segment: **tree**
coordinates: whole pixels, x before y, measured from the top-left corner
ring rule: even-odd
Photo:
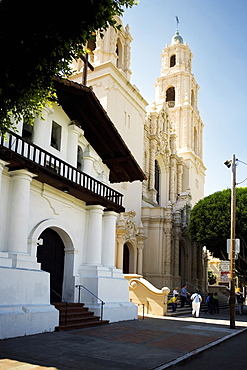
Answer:
[[[59,77],[70,74],[70,64],[72,59],[77,59],[83,52],[83,45],[86,45],[87,41],[95,36],[96,31],[103,32],[109,25],[117,27],[114,15],[121,15],[124,11],[124,7],[131,7],[138,2],[131,0],[71,0],[67,2],[62,2],[58,0],[44,0],[39,3],[32,0],[0,0],[0,48],[1,52],[0,65],[0,131],[4,132],[13,125],[11,117],[18,121],[23,117],[29,124],[41,110],[47,101],[55,99],[51,76]]]
[[[211,285],[215,284],[217,280],[217,278],[215,274],[213,274],[213,273],[210,269],[208,272],[208,283]]]
[[[227,250],[227,239],[230,239],[231,215],[231,189],[220,191],[206,197],[198,202],[191,211],[189,227],[189,233],[192,239],[197,242],[202,246],[206,246],[213,256],[224,260],[228,259]],[[240,253],[236,262],[237,274],[245,280],[247,279],[247,247],[246,243],[247,239],[247,188],[236,188],[236,238],[240,238]]]

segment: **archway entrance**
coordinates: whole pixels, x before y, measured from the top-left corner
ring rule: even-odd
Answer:
[[[41,269],[50,273],[50,296],[51,302],[57,302],[61,301],[63,285],[64,265],[64,257],[65,255],[63,242],[58,233],[53,230],[48,228],[42,232],[39,238],[43,239],[43,245],[39,245],[37,248],[37,262],[41,263]]]
[[[129,270],[130,254],[129,249],[127,244],[124,244],[123,262],[123,273],[128,274],[130,271]]]

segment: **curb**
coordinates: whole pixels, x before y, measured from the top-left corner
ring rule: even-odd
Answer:
[[[224,337],[217,340],[200,348],[188,353],[185,355],[181,356],[176,359],[162,365],[160,365],[157,367],[150,369],[153,370],[162,370],[166,369],[170,367],[186,360],[210,348],[221,343],[222,342],[229,339],[234,336],[239,334],[247,330],[247,328],[245,328],[243,329],[237,330],[237,331]]]

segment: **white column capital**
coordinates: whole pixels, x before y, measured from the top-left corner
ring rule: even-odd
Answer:
[[[31,179],[37,176],[37,175],[32,173],[27,170],[23,169],[18,170],[10,171],[9,174],[11,178],[15,178],[15,177],[19,179],[26,180],[28,180],[30,182],[33,180]]]
[[[9,163],[0,159],[0,171],[2,171],[3,170],[5,166],[9,165]]]
[[[91,212],[89,213],[99,213],[103,214],[103,212],[105,208],[106,207],[104,207],[100,205],[89,205],[85,208]]]
[[[72,120],[68,127],[68,129],[69,133],[73,133],[78,135],[79,138],[79,135],[84,135],[84,131],[79,127],[75,124],[74,123]]]

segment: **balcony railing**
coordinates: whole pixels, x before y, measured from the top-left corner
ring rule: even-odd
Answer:
[[[34,167],[42,169],[53,177],[58,177],[69,181],[77,187],[81,187],[81,191],[86,190],[96,195],[98,200],[101,198],[113,203],[122,208],[122,201],[123,195],[90,176],[82,172],[76,168],[36,145],[25,140],[15,133],[10,133],[5,136],[0,138],[0,155],[4,153],[3,158],[7,160],[12,159],[14,154],[15,158],[15,162],[20,162],[23,168],[28,162]]]

